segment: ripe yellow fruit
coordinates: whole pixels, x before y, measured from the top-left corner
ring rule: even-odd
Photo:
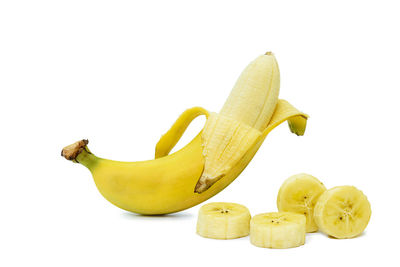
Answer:
[[[279,191],[277,199],[277,206],[279,211],[287,211],[299,213],[305,215],[307,220],[306,232],[314,232],[318,230],[318,227],[314,221],[314,207],[318,200],[320,196],[326,189],[324,185],[316,178],[308,174],[301,173],[290,177],[283,183]]]
[[[95,156],[87,146],[87,141],[80,141],[63,149],[62,155],[69,160],[80,163],[89,169],[98,189],[105,198],[115,205],[126,210],[143,214],[164,214],[184,210],[205,201],[225,188],[241,173],[253,157],[271,130],[281,123],[287,120],[291,131],[298,135],[303,135],[305,130],[308,116],[295,108],[285,100],[278,100],[279,84],[279,72],[275,58],[269,53],[256,59],[242,74],[222,110],[221,114],[211,113],[204,109],[199,107],[189,109],[182,114],[167,133],[162,136],[156,146],[155,159],[136,162],[124,162],[109,160]],[[188,144],[184,148],[170,155],[169,153],[181,137],[192,120],[200,115],[204,115],[208,118],[204,129]]]
[[[315,207],[314,214],[315,221],[321,231],[333,237],[340,238],[352,238],[361,234],[367,226],[369,222],[371,214],[371,206],[366,196],[354,186],[337,186],[326,191],[321,195]]]
[[[253,245],[265,248],[290,248],[300,246],[305,243],[306,223],[306,219],[304,215],[290,212],[273,212],[260,214],[253,217],[250,222],[250,240]]]
[[[244,206],[236,203],[214,202],[202,206],[199,211],[196,232],[203,237],[217,239],[233,239],[243,237],[248,235],[250,230],[250,222],[251,216],[249,210]]]

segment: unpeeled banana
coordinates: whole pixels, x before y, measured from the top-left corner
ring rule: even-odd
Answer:
[[[338,238],[352,238],[361,234],[367,226],[371,215],[371,206],[366,196],[354,186],[337,186],[326,191],[321,195],[315,207],[314,214],[315,221],[321,231],[331,236]]]
[[[199,211],[196,232],[200,235],[204,237],[218,239],[231,239],[243,237],[249,234],[251,216],[249,210],[244,206],[236,203],[214,202],[202,206]]]
[[[290,248],[300,246],[305,243],[306,223],[306,218],[304,215],[291,212],[273,212],[269,213],[264,213],[256,215],[250,220],[250,242],[256,246],[266,248]]]
[[[137,162],[124,162],[108,160],[95,156],[87,146],[88,141],[79,141],[63,149],[62,154],[66,159],[79,163],[87,167],[91,172],[97,187],[102,195],[113,204],[128,211],[145,214],[162,214],[180,211],[189,208],[202,202],[218,193],[231,183],[243,170],[253,157],[271,130],[284,121],[288,121],[290,130],[297,135],[303,135],[305,130],[308,116],[295,108],[285,100],[278,100],[279,84],[279,71],[275,58],[270,52],[261,56],[249,65],[239,78],[220,114],[211,113],[200,107],[191,108],[182,114],[167,133],[162,136],[156,146],[155,159]],[[180,150],[170,155],[169,153],[181,137],[192,120],[200,115],[204,115],[208,118],[205,127],[190,143]]]
[[[316,178],[308,174],[303,173],[294,175],[285,180],[280,189],[278,194],[277,201],[277,206],[279,211],[288,211],[303,214],[306,216],[306,232],[314,232],[318,230],[318,227],[314,221],[314,207],[318,200],[320,196],[326,189],[322,182],[321,182]]]

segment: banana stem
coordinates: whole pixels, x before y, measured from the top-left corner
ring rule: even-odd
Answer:
[[[68,160],[72,161],[76,163],[79,163],[85,166],[90,169],[95,165],[96,165],[99,159],[94,155],[91,153],[87,146],[89,140],[83,139],[63,148],[61,153],[61,157],[62,156]]]

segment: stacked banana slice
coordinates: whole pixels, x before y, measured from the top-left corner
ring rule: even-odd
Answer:
[[[305,215],[307,220],[306,223],[306,232],[314,232],[318,230],[318,227],[314,221],[313,214],[315,205],[317,201],[320,196],[326,189],[324,185],[316,178],[310,175],[302,173],[300,174],[294,175],[287,179],[282,185],[279,191],[277,199],[277,206],[279,211],[289,211],[299,213]]]
[[[334,237],[342,239],[343,238],[352,238],[361,234],[367,226],[369,222],[371,214],[371,206],[366,196],[359,190],[353,186],[338,186],[325,191],[320,197],[315,207],[314,215],[316,224],[322,232]]]
[[[353,186],[339,186],[326,190],[325,186],[316,178],[308,174],[301,173],[293,176],[289,178],[284,182],[279,191],[277,201],[278,211],[288,211],[306,215],[307,222],[306,232],[314,232],[319,230],[331,236],[338,238],[351,238],[359,235],[364,231],[369,221],[371,213],[371,209],[370,204],[366,196],[359,190]]]
[[[338,238],[350,238],[358,236],[365,230],[371,215],[370,205],[365,195],[359,190],[352,186],[340,186],[327,190],[323,184],[316,178],[308,174],[301,173],[288,178],[282,185],[278,193],[277,204],[279,212],[262,213],[251,218],[249,210],[241,204],[217,202],[204,205],[199,211],[197,226],[197,233],[204,237],[218,239],[232,239],[246,236],[250,234],[250,242],[256,246],[266,248],[292,248],[304,245],[306,232],[314,232],[319,229],[328,235]]]
[[[245,206],[234,203],[217,202],[204,205],[199,211],[197,226],[197,233],[204,237],[218,239],[232,239],[247,236],[249,233],[249,227],[251,216],[249,210]]]

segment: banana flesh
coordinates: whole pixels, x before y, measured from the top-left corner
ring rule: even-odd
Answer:
[[[266,248],[289,248],[301,246],[305,243],[306,223],[306,217],[300,214],[289,212],[273,212],[269,213],[265,213],[256,215],[250,220],[250,242],[256,246]]]
[[[280,81],[280,77],[278,65],[274,56],[271,52],[257,58],[247,66],[238,79],[229,96],[219,114],[214,113],[206,123],[202,136],[203,141],[205,164],[204,171],[195,188],[195,192],[200,193],[204,192],[216,182],[224,176],[227,171],[235,165],[238,161],[252,145],[265,129],[270,121],[278,100]]]
[[[366,196],[354,186],[337,186],[326,191],[321,195],[315,207],[314,214],[315,221],[321,231],[336,238],[352,238],[361,234],[367,226],[369,222],[371,214],[371,206]]]
[[[318,230],[318,227],[314,221],[314,207],[318,200],[320,196],[326,189],[324,185],[316,178],[308,174],[301,173],[301,174],[294,175],[285,180],[280,189],[278,194],[277,201],[277,206],[279,211],[285,211],[298,213],[306,215],[306,232],[314,232]]]
[[[203,155],[206,160],[205,161],[204,171],[195,188],[195,192],[203,192],[208,189],[211,185],[224,176],[233,166],[237,164],[240,159],[253,145],[261,135],[261,132],[245,124],[239,122],[228,117],[214,113],[211,113],[204,128],[202,133],[203,147]]]
[[[258,57],[247,66],[241,74],[220,112],[221,115],[227,116],[258,130],[263,130],[268,124],[271,118],[278,100],[280,84],[280,74],[278,65],[274,55],[270,52],[267,53]]]
[[[196,231],[199,235],[207,238],[220,239],[231,239],[243,237],[249,234],[251,216],[249,210],[245,206],[235,203],[215,202],[213,203],[209,203],[201,207],[199,211]]]

